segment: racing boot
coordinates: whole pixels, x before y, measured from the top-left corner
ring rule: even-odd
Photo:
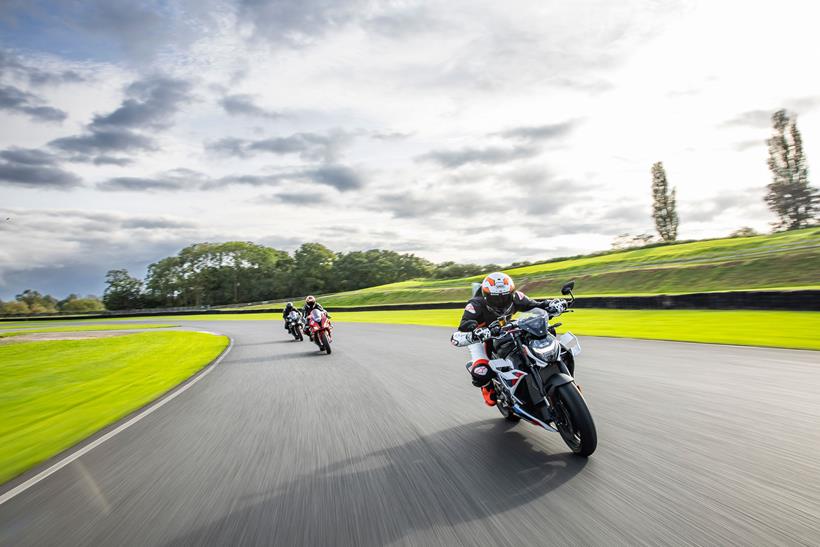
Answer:
[[[491,407],[496,405],[496,394],[494,388],[491,383],[481,388],[482,394],[486,405]]]

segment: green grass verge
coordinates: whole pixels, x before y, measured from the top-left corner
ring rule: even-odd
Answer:
[[[577,309],[574,313],[566,314],[559,319],[563,324],[559,331],[569,330],[578,335],[618,337],[679,341],[820,350],[820,313],[816,312],[676,310],[623,310]],[[456,327],[463,310],[422,310],[415,311],[357,312],[338,312],[333,314],[333,321],[422,325]]]
[[[25,328],[21,330],[16,330],[10,331],[4,330],[0,332],[0,338],[12,337],[38,333],[65,332],[101,331],[163,328],[175,327],[179,325],[167,324],[123,324],[80,325],[66,325],[38,328]]]
[[[215,358],[229,344],[226,337],[194,332],[168,331],[141,333],[116,337],[86,340],[29,342],[0,346],[0,484],[82,440],[95,432],[155,399],[196,372]]]

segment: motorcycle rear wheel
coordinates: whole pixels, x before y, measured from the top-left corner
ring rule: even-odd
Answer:
[[[585,457],[591,455],[597,447],[597,432],[589,410],[575,383],[569,383],[557,387],[555,391],[555,424],[562,438],[574,454]]]

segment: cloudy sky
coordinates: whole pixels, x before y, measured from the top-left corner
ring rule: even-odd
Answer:
[[[291,251],[304,241],[320,241],[335,250],[390,248],[435,260],[508,263],[608,248],[616,234],[650,232],[650,164],[663,160],[671,183],[677,187],[682,239],[721,236],[743,225],[766,231],[772,219],[763,202],[770,112],[783,106],[798,114],[810,166],[820,158],[820,79],[814,5],[804,1],[692,2],[638,0],[389,2],[314,0],[98,0],[70,1],[6,0],[0,4],[0,299],[29,287],[56,294],[102,292],[105,270],[123,266],[142,276],[146,265],[196,241],[251,240]]]

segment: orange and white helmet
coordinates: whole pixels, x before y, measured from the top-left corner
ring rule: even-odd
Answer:
[[[315,304],[316,302],[316,298],[312,295],[310,295],[306,297],[305,302],[307,305],[311,306]]]
[[[500,272],[493,272],[486,276],[481,285],[481,293],[489,309],[500,316],[507,315],[513,311],[513,297],[515,290],[515,286],[511,277],[504,273]]]

